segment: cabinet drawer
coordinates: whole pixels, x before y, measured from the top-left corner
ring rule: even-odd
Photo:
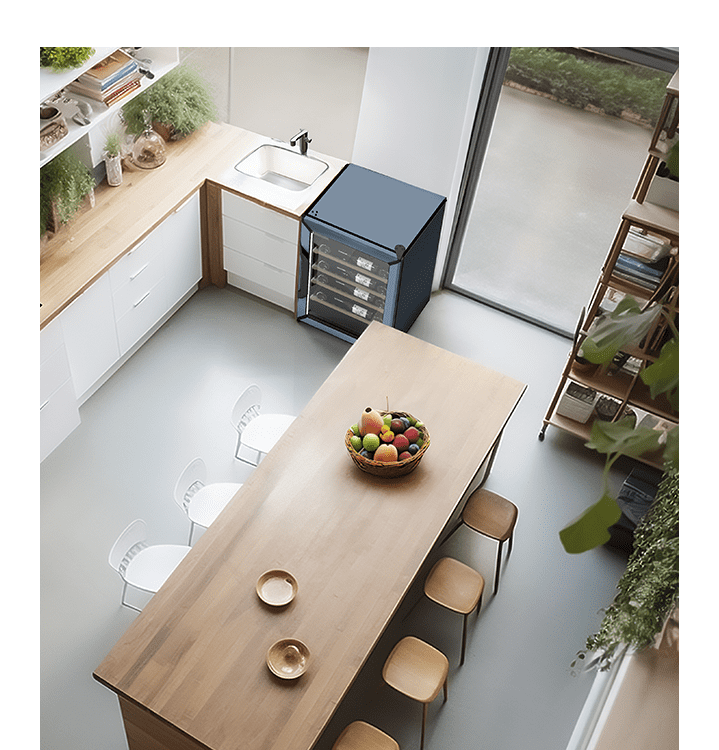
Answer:
[[[66,352],[63,345],[42,362],[40,370],[40,402],[41,404],[48,400],[54,392],[58,390],[63,384],[70,380],[71,374]]]
[[[120,318],[135,307],[136,303],[148,292],[155,287],[164,278],[164,266],[162,254],[155,254],[142,264],[138,268],[123,285],[113,291],[113,303],[116,319]]]
[[[230,218],[261,230],[291,243],[297,246],[299,231],[299,221],[223,190],[222,196],[223,204],[223,215]]]
[[[149,290],[132,303],[132,307],[121,317],[117,318],[117,333],[121,355],[125,354],[165,313],[167,309],[165,289],[161,280],[156,286]]]
[[[294,273],[289,273],[273,266],[246,255],[224,247],[225,269],[230,272],[247,280],[277,291],[282,295],[292,297],[294,296],[294,284],[295,280]]]
[[[113,293],[118,290],[125,284],[142,274],[145,267],[161,251],[161,245],[158,227],[147,237],[121,258],[109,271],[111,286]]]
[[[296,241],[292,243],[259,229],[228,217],[223,217],[223,235],[224,245],[233,250],[253,258],[262,263],[268,264],[276,268],[294,275],[296,269],[297,255],[297,245]]]
[[[69,379],[46,400],[41,402],[40,409],[40,461],[44,460],[80,423],[80,417],[72,381]]]
[[[44,327],[40,333],[40,359],[41,363],[47,359],[59,348],[64,346],[64,342],[63,331],[59,315]]]

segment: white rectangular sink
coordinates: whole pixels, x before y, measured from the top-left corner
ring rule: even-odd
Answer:
[[[236,170],[246,175],[289,190],[298,191],[306,189],[314,183],[316,179],[328,169],[328,164],[314,157],[303,155],[285,148],[269,144],[264,144],[256,149],[234,166]]]

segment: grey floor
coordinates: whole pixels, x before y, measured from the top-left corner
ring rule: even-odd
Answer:
[[[250,470],[233,459],[235,436],[229,420],[232,404],[245,385],[256,381],[263,389],[265,410],[299,412],[346,352],[348,344],[296,322],[290,314],[236,290],[209,288],[195,294],[81,409],[82,424],[41,464],[41,747],[45,750],[123,750],[126,746],[116,697],[92,679],[92,672],[137,614],[120,606],[121,580],[106,562],[109,549],[120,531],[133,519],[143,517],[150,526],[150,542],[185,543],[189,522],[172,500],[173,485],[182,468],[196,455],[205,458],[211,481],[242,481]],[[345,722],[362,717],[392,734],[404,749],[419,747],[420,707],[381,683],[382,659],[400,636],[411,632],[445,651],[451,663],[448,703],[437,700],[429,709],[426,749],[563,750],[591,685],[592,675],[571,676],[570,661],[601,621],[600,608],[609,605],[626,560],[605,547],[575,557],[563,553],[557,531],[598,497],[603,462],[574,439],[550,428],[543,443],[536,438],[567,353],[567,340],[446,291],[435,294],[410,333],[528,383],[528,389],[509,424],[487,487],[510,497],[521,509],[514,550],[504,571],[498,597],[487,596],[480,617],[471,620],[466,664],[457,669],[462,619],[421,599],[392,622],[316,747],[328,750]],[[462,528],[442,550],[472,564],[491,581],[493,548],[488,541]],[[622,476],[619,472],[611,478],[617,488]]]

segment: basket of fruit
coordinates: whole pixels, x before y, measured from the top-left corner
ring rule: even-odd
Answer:
[[[347,430],[345,437],[345,446],[351,458],[358,468],[365,472],[376,476],[397,477],[407,475],[416,468],[430,444],[429,432],[424,424],[407,412],[375,410],[368,406],[363,412],[359,421]]]

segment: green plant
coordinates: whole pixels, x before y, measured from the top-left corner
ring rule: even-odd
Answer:
[[[122,148],[122,139],[119,133],[114,131],[107,134],[105,141],[104,150],[105,154],[110,157],[116,157],[120,155]]]
[[[647,426],[636,426],[632,417],[626,417],[615,422],[595,420],[586,446],[606,455],[602,493],[599,500],[558,533],[566,552],[581,553],[605,543],[610,540],[609,527],[618,521],[622,511],[609,491],[609,472],[619,456],[638,457],[653,451],[662,450],[664,465],[679,465],[679,427],[675,427],[665,435]],[[679,375],[679,335],[672,316],[667,316],[661,303],[653,303],[642,309],[636,301],[627,295],[614,311],[599,322],[583,344],[582,355],[591,362],[605,366],[609,364],[617,352],[629,343],[637,343],[655,326],[660,315],[665,315],[673,337],[663,345],[658,358],[641,372],[640,377],[649,388],[652,400],[663,393],[674,410],[678,411]]]
[[[629,558],[627,567],[617,586],[618,591],[613,602],[606,610],[598,632],[587,639],[585,650],[580,651],[571,666],[584,664],[589,668],[607,669],[617,654],[627,646],[640,650],[651,644],[679,600],[679,471],[673,464],[669,464],[659,486],[655,502],[635,530],[633,551]],[[588,651],[596,654],[594,660],[586,662]]]
[[[148,114],[150,121],[170,126],[182,137],[196,130],[210,120],[216,118],[216,109],[210,92],[199,72],[186,65],[179,65],[123,107],[123,114],[129,134],[139,134],[145,129],[145,111]]]
[[[57,211],[57,216],[61,223],[65,224],[73,217],[79,208],[85,196],[94,189],[95,183],[91,173],[71,150],[67,149],[40,169],[40,231],[42,235],[49,227],[54,204]]]
[[[94,54],[95,49],[91,47],[40,47],[40,63],[41,67],[48,67],[57,72],[78,67],[88,60]]]

